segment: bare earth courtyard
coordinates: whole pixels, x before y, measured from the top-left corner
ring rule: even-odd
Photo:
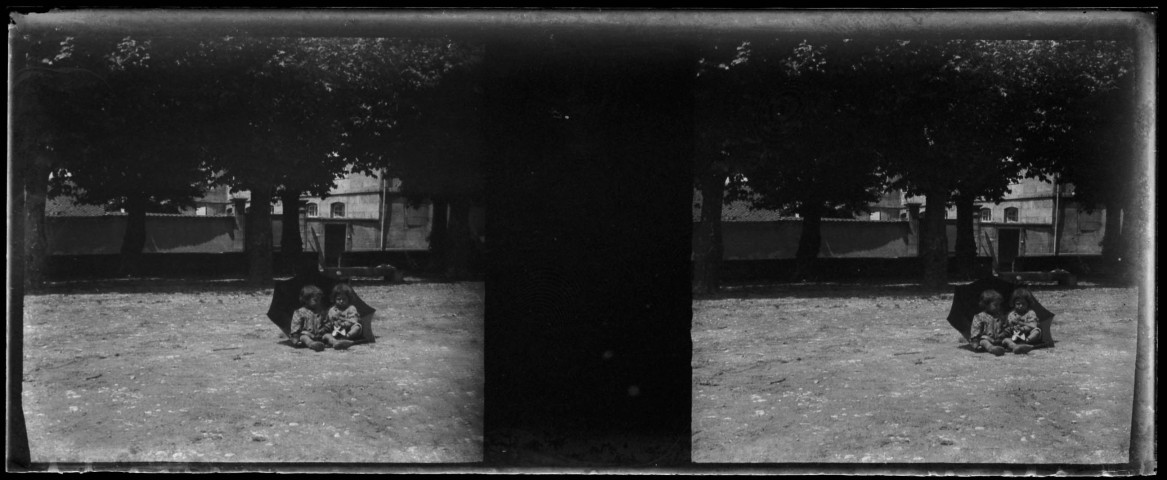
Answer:
[[[927,295],[911,289],[891,286],[795,285],[739,291],[693,302],[693,462],[868,462],[1108,464],[1128,462],[1136,338],[1137,292],[1134,288],[1105,288],[1094,284],[1066,290],[1051,286],[1033,287],[1038,300],[1056,315],[1052,329],[1057,347],[998,357],[961,348],[965,341],[946,321],[953,295]]]
[[[32,462],[326,462],[349,463],[394,462],[476,462],[482,460],[483,392],[483,283],[354,284],[361,298],[378,310],[373,325],[376,343],[320,352],[289,347],[278,328],[266,316],[273,290],[255,290],[224,283],[137,283],[104,287],[79,287],[26,297],[24,356],[24,404]]]

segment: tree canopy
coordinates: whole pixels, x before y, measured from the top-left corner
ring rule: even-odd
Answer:
[[[1114,177],[1084,174],[1101,168],[1084,158],[1098,159],[1117,156],[1120,142],[1097,141],[1098,135],[1120,139],[1126,127],[1113,127],[1122,117],[1106,111],[1123,102],[1114,97],[1129,64],[1130,52],[1115,42],[1093,41],[995,40],[858,41],[822,40],[795,42],[742,42],[734,49],[713,49],[721,56],[704,64],[710,76],[698,97],[707,126],[699,129],[698,178],[710,172],[728,179],[728,195],[749,200],[757,207],[799,212],[810,219],[833,210],[845,215],[862,210],[882,186],[927,198],[923,238],[925,285],[944,286],[948,260],[944,218],[948,205],[958,204],[958,221],[970,219],[972,201],[1000,201],[1014,182],[1026,176],[1047,178],[1056,173],[1083,182],[1082,192],[1117,191],[1115,180],[1136,178],[1130,171],[1113,167]],[[972,235],[958,228],[958,251]],[[815,251],[809,238],[800,257]],[[715,181],[701,184],[717,190]],[[703,191],[704,203],[712,197]],[[1092,202],[1089,192],[1081,199]],[[1108,188],[1093,187],[1103,181]]]
[[[42,153],[58,160],[51,165],[52,194],[70,194],[79,202],[123,206],[138,220],[128,233],[124,253],[140,252],[145,210],[174,209],[191,203],[212,181],[251,192],[253,204],[265,205],[278,195],[294,199],[301,194],[326,195],[336,180],[350,171],[374,172],[396,166],[394,173],[405,181],[453,190],[482,188],[471,181],[477,169],[446,167],[461,176],[434,172],[432,160],[439,157],[448,165],[472,165],[473,148],[453,148],[456,142],[421,137],[416,133],[452,124],[443,108],[454,104],[434,92],[441,86],[447,94],[467,85],[464,79],[454,88],[444,78],[470,63],[472,49],[444,39],[197,37],[96,37],[80,39],[49,30],[24,35],[21,77],[25,79],[19,113],[25,127],[15,131],[21,154]],[[270,225],[267,208],[259,207],[248,221],[248,251],[270,258]],[[252,258],[253,279],[270,278],[270,260]],[[462,125],[469,124],[477,112],[454,108]],[[446,186],[433,179],[449,177],[462,179]],[[428,149],[417,144],[429,141],[441,147]],[[451,138],[462,138],[454,132],[445,132]]]

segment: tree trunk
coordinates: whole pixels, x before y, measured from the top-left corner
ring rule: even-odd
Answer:
[[[284,263],[294,271],[300,266],[300,257],[303,251],[303,243],[300,230],[300,190],[285,189],[280,196],[283,207],[281,233],[281,255]]]
[[[248,268],[247,281],[254,286],[266,286],[270,284],[273,277],[272,230],[270,211],[272,196],[272,188],[267,186],[253,186],[249,188],[251,196],[251,203],[246,215],[245,230],[245,255],[247,259]]]
[[[816,275],[815,268],[821,247],[822,242],[821,227],[823,211],[823,204],[816,202],[807,202],[800,207],[799,212],[802,217],[802,229],[796,254],[795,269],[792,280],[797,281],[808,279],[814,279]]]
[[[470,202],[466,198],[456,197],[450,201],[449,226],[447,234],[446,267],[445,273],[447,278],[453,280],[466,279],[470,274],[470,256],[472,248],[469,223]]]
[[[141,259],[146,241],[146,214],[148,200],[145,194],[135,192],[127,196],[125,204],[126,214],[126,227],[121,248],[120,268],[119,275],[124,276],[140,275]]]
[[[1122,255],[1120,254],[1123,234],[1122,213],[1119,202],[1113,201],[1105,204],[1105,223],[1102,244],[1102,256],[1112,265],[1116,265]]]
[[[447,209],[450,200],[443,198],[433,198],[432,205],[433,219],[429,236],[429,248],[430,254],[428,269],[433,272],[446,272],[449,237],[449,225]]]
[[[25,225],[25,285],[27,289],[34,291],[42,286],[46,278],[48,251],[45,212],[47,200],[48,177],[51,169],[49,159],[42,155],[35,158],[27,167],[24,187],[25,195],[24,199]]]
[[[956,233],[955,256],[959,273],[964,278],[969,279],[975,275],[977,251],[974,225],[975,205],[972,195],[962,195],[955,197],[956,213]]]
[[[716,293],[719,289],[720,279],[720,269],[723,258],[721,223],[726,175],[714,169],[703,174],[699,181],[702,199],[701,204],[701,215],[694,240],[693,263],[693,293],[700,294]]]
[[[1147,230],[1154,227],[1147,224],[1145,210],[1148,206],[1144,196],[1140,198],[1133,198],[1130,194],[1119,204],[1120,230],[1116,243],[1116,251],[1120,277],[1125,282],[1135,282],[1141,275],[1145,268],[1154,268],[1154,266],[1145,264],[1145,252],[1152,246],[1145,241],[1152,232]]]
[[[927,289],[939,290],[947,287],[947,265],[948,261],[947,242],[947,237],[945,225],[945,207],[949,199],[950,194],[945,188],[934,189],[927,191],[927,206],[924,217],[924,224],[922,228],[926,233],[920,246],[923,266],[923,273],[922,286]]]

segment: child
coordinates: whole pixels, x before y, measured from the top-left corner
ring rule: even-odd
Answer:
[[[325,340],[336,349],[346,349],[355,343],[350,338],[360,338],[361,333],[360,316],[352,301],[354,294],[350,285],[341,283],[336,285],[333,289],[333,305],[328,311],[325,323],[328,333],[324,335]]]
[[[1032,344],[1040,342],[1042,332],[1038,324],[1038,318],[1035,312],[1030,309],[1030,299],[1032,294],[1027,289],[1016,289],[1012,297],[1013,310],[1007,315],[1006,332],[1007,336],[1003,343],[1016,353],[1021,354],[1032,350]]]
[[[1004,298],[997,291],[989,289],[982,292],[979,305],[982,311],[974,316],[971,327],[969,341],[973,351],[987,351],[997,356],[1003,355],[1005,350],[1000,344],[1002,331],[1000,308]]]
[[[318,352],[323,350],[325,345],[320,341],[325,333],[324,318],[322,312],[322,302],[323,292],[314,285],[307,285],[300,290],[300,301],[302,306],[294,312],[290,327],[290,336],[292,345],[297,347],[306,346]]]

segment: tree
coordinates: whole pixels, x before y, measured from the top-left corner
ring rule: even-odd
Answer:
[[[697,227],[694,257],[695,291],[715,291],[720,253],[720,197],[744,200],[756,207],[796,213],[804,219],[793,278],[803,278],[811,273],[821,245],[821,219],[825,216],[852,216],[877,198],[882,179],[871,156],[871,142],[865,137],[864,112],[870,96],[854,67],[865,47],[847,40],[810,42],[779,39],[744,41],[734,48],[732,57],[713,51],[704,59],[698,99],[698,132],[697,185],[702,197],[702,218]]]
[[[1148,205],[1143,205],[1146,177],[1139,174],[1133,134],[1137,131],[1136,104],[1133,69],[1133,47],[1117,41],[1073,41],[1069,42],[1050,42],[1040,56],[1045,61],[1035,64],[1032,99],[1037,113],[1026,120],[1019,157],[1026,164],[1030,174],[1073,184],[1075,200],[1085,209],[1105,208],[1107,222],[1102,254],[1116,264],[1129,255],[1129,233],[1138,231],[1139,226],[1124,220],[1136,220]]]
[[[41,29],[20,31],[13,40],[12,49],[13,70],[12,89],[12,149],[14,170],[22,173],[16,176],[22,183],[16,192],[25,203],[20,212],[25,215],[24,280],[29,289],[35,290],[44,282],[47,259],[47,240],[45,232],[45,212],[49,179],[69,150],[80,144],[79,129],[73,127],[79,119],[72,114],[75,101],[85,97],[77,93],[93,85],[106,85],[99,58],[104,46],[103,42],[76,42],[74,38],[56,30]]]
[[[79,141],[61,161],[52,185],[52,193],[71,195],[76,202],[124,209],[128,215],[121,250],[122,274],[134,273],[146,241],[146,213],[151,212],[178,213],[180,209],[192,206],[194,199],[204,194],[210,178],[199,157],[200,144],[193,143],[187,133],[190,125],[199,121],[199,110],[191,108],[192,79],[182,73],[180,48],[153,49],[150,41],[139,41],[126,36],[105,57],[105,81],[78,92],[78,99],[60,107],[75,120],[69,127]]]
[[[1000,201],[1009,191],[1010,183],[1024,177],[1049,179],[1051,173],[1063,170],[1067,160],[1032,154],[1033,150],[1052,148],[1052,143],[1069,144],[1051,135],[1034,135],[1035,131],[1056,125],[1051,119],[1092,92],[1112,84],[1121,75],[1129,53],[1113,42],[1079,41],[969,41],[961,40],[914,47],[906,44],[900,53],[933,55],[931,73],[937,81],[947,83],[949,110],[932,112],[933,118],[942,119],[947,113],[965,119],[958,122],[931,122],[931,127],[948,128],[960,138],[949,146],[976,153],[962,162],[943,164],[943,170],[951,173],[956,181],[950,184],[951,200],[957,211],[956,259],[959,270],[970,276],[976,253],[973,227],[976,201]],[[939,262],[934,262],[931,272],[939,272]],[[937,261],[942,256],[932,253],[930,257]],[[942,182],[931,182],[938,190]],[[937,205],[929,195],[929,205]],[[926,229],[925,238],[934,231]],[[924,89],[925,94],[937,92]]]
[[[209,144],[208,159],[213,171],[221,172],[218,181],[231,186],[233,191],[247,190],[250,195],[250,205],[245,212],[244,231],[249,283],[264,284],[272,278],[272,236],[270,216],[272,201],[284,181],[289,183],[289,191],[296,192],[305,187],[297,170],[331,184],[339,167],[318,169],[328,158],[324,152],[304,147],[325,144],[338,137],[335,129],[321,128],[313,130],[314,122],[328,115],[319,115],[311,107],[331,99],[324,78],[328,71],[315,63],[309,71],[300,61],[288,61],[299,53],[297,39],[278,39],[225,37],[201,41],[195,61],[199,71],[218,71],[205,91],[204,101],[219,112],[221,120],[217,122],[199,123],[197,135]],[[298,203],[298,199],[286,208],[293,211]]]
[[[414,203],[427,196],[433,200],[434,222],[430,242],[436,265],[449,279],[468,276],[472,240],[468,223],[471,206],[482,201],[485,185],[484,174],[480,166],[483,153],[482,120],[481,47],[438,38],[376,43],[370,46],[379,52],[375,57],[380,63],[370,67],[386,71],[402,71],[407,73],[395,79],[391,89],[386,89],[383,83],[355,85],[378,94],[366,96],[358,116],[342,142],[341,155],[354,161],[354,169],[402,180],[401,189]]]
[[[352,84],[367,68],[369,53],[361,48],[368,40],[335,38],[257,38],[227,37],[201,40],[196,54],[197,71],[214,73],[202,100],[219,114],[219,121],[199,123],[197,136],[209,146],[207,156],[211,168],[219,174],[217,181],[237,191],[249,191],[251,203],[245,214],[245,252],[248,264],[248,281],[259,285],[271,280],[273,259],[270,211],[273,200],[278,197],[284,203],[282,247],[286,262],[295,262],[303,246],[298,227],[299,197],[305,193],[324,197],[352,161],[337,153],[361,99]],[[370,83],[377,79],[361,78]]]
[[[693,274],[692,287],[695,294],[718,292],[723,249],[721,230],[722,206],[727,194],[726,187],[731,184],[729,195],[735,199],[742,195],[740,182],[730,182],[731,178],[739,178],[743,168],[760,157],[762,131],[757,128],[765,111],[758,109],[763,95],[756,78],[747,67],[751,60],[750,43],[738,40],[716,42],[699,54],[694,102],[696,125],[696,140],[694,146],[694,190],[700,197],[700,217],[695,228],[693,247]]]
[[[280,70],[264,80],[267,88],[278,89],[281,99],[268,107],[281,137],[278,153],[284,157],[276,172],[276,194],[283,205],[281,241],[281,251],[286,263],[295,266],[303,247],[299,226],[300,197],[305,194],[325,197],[349,165],[350,160],[337,154],[353,115],[359,113],[355,104],[363,98],[355,95],[350,84],[364,66],[360,64],[361,57],[368,55],[359,48],[365,40],[304,38],[287,40],[288,45],[277,51],[273,60]]]
[[[1092,138],[1091,134],[1069,137],[1053,134],[1047,129],[1062,130],[1067,124],[1063,114],[1087,102],[1096,92],[1112,90],[1129,68],[1131,52],[1118,42],[1089,40],[1047,41],[977,41],[976,57],[1005,80],[1000,82],[1009,92],[1007,104],[1000,106],[1006,114],[996,116],[995,121],[1006,122],[1017,137],[1005,162],[996,164],[997,169],[987,168],[981,172],[971,172],[964,178],[955,198],[958,212],[957,262],[962,271],[969,272],[971,262],[975,255],[975,241],[972,237],[973,198],[998,202],[1008,191],[1008,186],[1001,180],[1015,180],[1023,177],[1049,180],[1057,177],[1081,157],[1083,149],[1075,147]],[[1034,154],[1048,149],[1061,150],[1058,156]],[[1088,183],[1097,177],[1093,174],[1080,178]],[[1088,130],[1079,126],[1077,130],[1080,134]]]
[[[1131,136],[1136,129],[1134,88],[1126,81],[1114,89],[1092,95],[1076,107],[1085,110],[1073,119],[1071,130],[1079,133],[1066,143],[1077,145],[1076,155],[1070,153],[1061,167],[1060,177],[1074,186],[1075,199],[1089,211],[1100,207],[1106,209],[1106,228],[1103,243],[1103,255],[1114,264],[1125,267],[1123,273],[1132,273],[1138,268],[1135,261],[1144,212],[1152,206],[1147,205],[1148,177],[1142,174]]]
[[[407,153],[428,139],[413,139],[398,133],[417,110],[412,96],[438,85],[445,74],[462,66],[452,54],[462,48],[447,41],[352,38],[227,38],[204,41],[199,51],[207,70],[232,73],[213,78],[210,99],[225,120],[205,126],[203,138],[214,141],[212,164],[222,174],[220,181],[251,193],[252,208],[248,211],[246,231],[250,281],[264,282],[271,278],[271,236],[268,204],[279,194],[286,203],[284,239],[291,253],[300,242],[292,219],[301,194],[325,195],[338,177],[351,170],[372,174],[395,165],[400,156],[402,165],[413,165],[420,178],[449,178],[452,171],[433,167],[439,157],[411,158]],[[394,149],[395,142],[408,147]]]
[[[395,150],[394,158],[386,172],[403,180],[402,191],[407,194],[432,196],[436,223],[431,239],[438,265],[450,279],[468,276],[472,240],[469,225],[470,208],[481,201],[485,181],[481,167],[482,145],[480,120],[481,88],[470,70],[451,74],[439,87],[418,96],[416,116],[402,120],[403,129],[402,136],[410,139]],[[447,207],[450,211],[445,223],[440,221]]]
[[[746,173],[754,207],[796,212],[802,219],[802,230],[796,255],[795,280],[814,276],[814,266],[821,247],[821,222],[824,217],[852,218],[877,200],[884,181],[871,154],[872,141],[865,135],[864,116],[871,96],[853,67],[862,48],[849,40],[813,44],[804,41],[784,56],[778,56],[763,69],[765,82],[782,86],[785,90],[770,97],[771,116],[761,119],[763,149],[760,160],[751,164]]]
[[[946,287],[948,258],[945,213],[954,197],[973,198],[1000,191],[1016,174],[1017,165],[1011,160],[1021,128],[1011,118],[1027,107],[1010,96],[1017,91],[1016,68],[1010,69],[1007,58],[984,54],[988,42],[967,40],[946,41],[897,41],[878,46],[863,64],[865,75],[879,91],[877,104],[870,110],[871,131],[877,140],[877,155],[894,188],[905,190],[911,196],[926,195],[927,203],[921,235],[921,254],[924,266],[922,285],[927,288]]]

